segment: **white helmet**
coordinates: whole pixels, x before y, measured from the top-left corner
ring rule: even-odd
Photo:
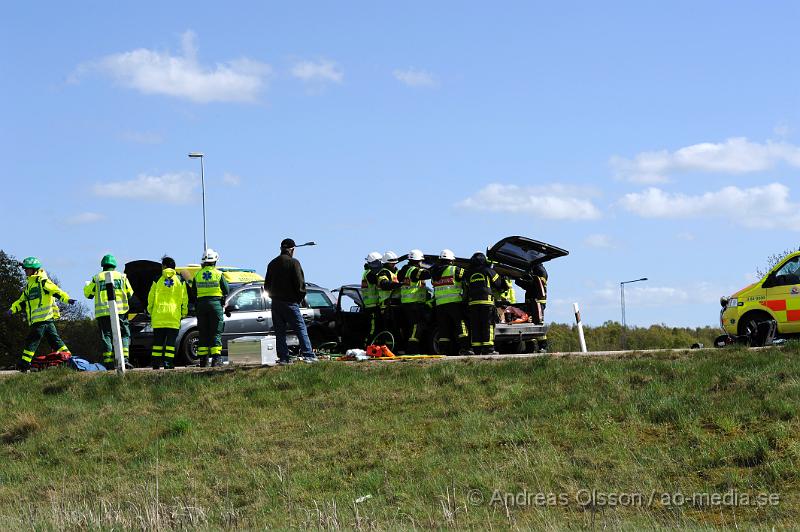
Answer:
[[[398,262],[398,255],[393,251],[387,251],[383,256],[381,260],[384,264],[389,263],[394,263]]]
[[[445,260],[454,260],[455,256],[452,250],[448,249],[445,249],[440,252],[439,258]]]
[[[408,254],[409,261],[410,260],[419,261],[423,260],[424,256],[421,250],[417,249],[412,249]]]
[[[374,251],[369,253],[365,259],[364,259],[366,263],[370,263],[381,260],[382,256],[380,252]]]
[[[201,262],[206,263],[216,263],[219,258],[219,254],[210,248],[206,250],[201,259]]]

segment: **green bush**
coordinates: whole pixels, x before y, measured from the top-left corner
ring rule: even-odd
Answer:
[[[706,347],[712,347],[714,339],[721,334],[718,328],[710,327],[687,328],[683,327],[669,327],[663,324],[646,327],[628,327],[625,331],[625,340],[626,348],[635,350],[650,349],[690,348],[693,344],[698,343],[702,344]],[[600,326],[584,326],[584,334],[588,351],[613,351],[622,349],[622,337],[623,329],[619,322],[609,321]],[[549,350],[557,352],[580,351],[577,325],[550,323],[548,333]]]

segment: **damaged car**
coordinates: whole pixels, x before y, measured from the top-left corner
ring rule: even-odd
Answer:
[[[521,236],[510,236],[502,239],[486,250],[486,255],[497,273],[514,281],[529,282],[536,266],[560,257],[567,256],[569,252],[556,246]],[[363,348],[369,325],[369,318],[365,310],[360,284],[347,284],[336,290],[336,325],[341,349]],[[498,351],[508,353],[523,353],[536,351],[536,341],[546,336],[548,328],[539,315],[520,320],[504,312],[498,312],[498,322],[495,326],[495,346]],[[440,354],[432,290],[429,286],[423,329],[420,333],[422,345],[425,351],[431,354]],[[422,266],[430,269],[438,260],[438,255],[426,255]],[[456,257],[455,264],[465,269],[469,267],[469,258]],[[508,305],[518,311],[523,305]],[[529,316],[524,311],[520,315]],[[408,257],[400,257],[401,261]]]

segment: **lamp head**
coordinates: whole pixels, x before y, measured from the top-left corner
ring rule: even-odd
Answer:
[[[193,158],[203,158],[204,156],[205,155],[201,152],[190,152],[188,155],[188,157]]]

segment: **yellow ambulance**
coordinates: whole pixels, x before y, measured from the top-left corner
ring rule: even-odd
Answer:
[[[759,281],[748,286],[728,297],[722,297],[720,301],[722,306],[720,317],[722,327],[729,335],[755,337],[760,325],[775,319],[778,334],[800,334],[800,250],[786,256]]]

